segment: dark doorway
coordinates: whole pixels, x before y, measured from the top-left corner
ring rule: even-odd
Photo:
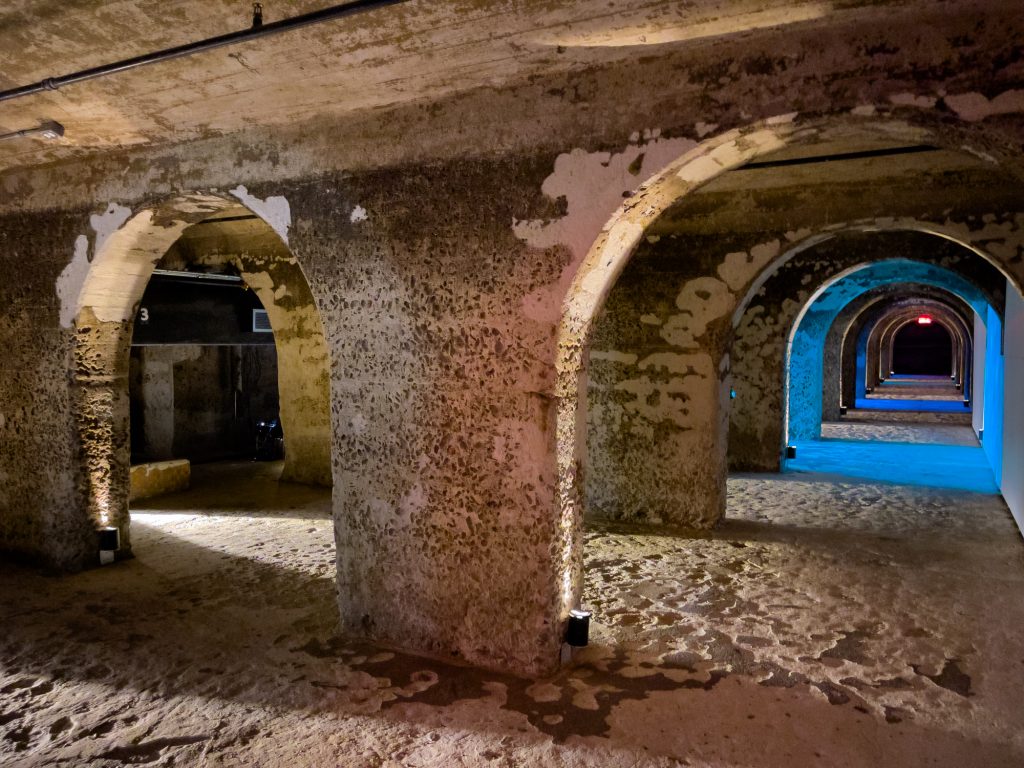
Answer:
[[[911,322],[898,331],[893,341],[893,369],[894,374],[913,375],[950,375],[952,371],[952,343],[950,335],[942,325],[933,321],[929,323]]]
[[[253,457],[257,441],[258,424],[278,418],[277,358],[273,335],[260,301],[241,279],[233,276],[159,272],[149,281],[135,325],[131,351],[129,380],[132,464],[183,458],[193,463]]]

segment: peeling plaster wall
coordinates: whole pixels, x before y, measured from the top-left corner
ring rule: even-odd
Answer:
[[[719,292],[718,300],[706,315],[690,313],[700,295],[712,298],[718,284],[711,280],[665,279],[666,275],[641,256],[629,265],[611,293],[593,333],[589,367],[586,492],[585,501],[588,516],[613,519],[709,527],[716,522],[724,505],[724,422],[721,408],[721,356],[715,348],[696,338],[703,336],[708,324],[729,311],[731,295]]]
[[[128,411],[88,360],[77,360],[77,384],[69,388],[71,334],[62,325],[57,279],[66,268],[61,297],[74,295],[99,232],[88,219],[117,205],[142,211],[150,201],[196,190],[229,190],[263,211],[300,260],[322,318],[330,356],[330,421],[341,617],[346,630],[428,653],[528,673],[552,670],[565,609],[579,591],[578,521],[566,517],[558,475],[556,421],[556,325],[577,267],[623,198],[661,165],[704,139],[728,137],[661,189],[629,198],[615,236],[597,241],[614,261],[616,247],[642,234],[641,217],[729,165],[777,148],[804,129],[803,115],[830,116],[854,127],[891,116],[895,143],[934,138],[908,123],[934,126],[947,144],[1000,160],[1018,155],[1024,128],[1013,92],[1020,89],[1018,9],[1007,3],[980,29],[974,5],[913,12],[913,24],[897,24],[890,13],[862,13],[841,24],[757,30],[545,75],[513,86],[481,87],[453,98],[340,117],[296,119],[294,125],[222,136],[200,131],[193,143],[126,150],[0,174],[0,210],[21,212],[4,221],[0,265],[20,279],[0,289],[23,304],[4,310],[3,338],[15,352],[0,373],[1,433],[17,435],[17,457],[0,460],[7,477],[24,477],[4,519],[17,521],[3,542],[68,563],[75,560],[51,533],[75,539],[98,502],[76,459],[74,418],[100,429]],[[687,256],[681,273],[651,268],[652,292],[634,285],[634,307],[612,296],[593,345],[594,393],[608,392],[602,423],[635,441],[621,456],[659,456],[645,471],[671,487],[646,489],[659,503],[646,504],[632,468],[630,493],[594,489],[612,513],[707,527],[722,514],[730,317],[767,264],[804,234],[799,211],[726,244],[715,231],[699,242],[662,240],[655,253]],[[133,276],[107,275],[113,301],[90,303],[92,317],[78,313],[80,336],[95,336],[100,358],[119,358],[135,278],[144,283],[149,255]],[[961,225],[1005,261],[1020,260],[1013,217]],[[181,212],[152,221],[156,238],[172,242],[195,216]],[[85,467],[120,477],[122,467],[104,455],[86,457]],[[56,434],[67,453],[58,470],[45,450]],[[605,291],[598,274],[579,300],[601,302]],[[892,202],[884,198],[863,216],[886,215]],[[754,195],[772,215],[791,208]],[[746,129],[771,118],[779,133]],[[843,207],[810,222],[833,225]],[[54,384],[35,392],[35,371]],[[616,335],[637,340],[638,350],[625,349]],[[296,371],[306,358],[285,362],[281,369]],[[964,120],[979,120],[966,141]]]

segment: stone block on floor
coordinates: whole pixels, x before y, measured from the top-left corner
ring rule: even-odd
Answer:
[[[132,466],[130,472],[130,491],[129,500],[134,501],[158,496],[178,491],[188,490],[190,482],[190,463],[187,459],[173,460],[146,463]]]

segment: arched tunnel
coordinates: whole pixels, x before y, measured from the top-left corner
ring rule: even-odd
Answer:
[[[39,766],[611,766],[1020,768],[1024,559],[1024,372],[1024,20],[1020,0],[665,0],[283,1],[278,3],[8,0],[0,13],[0,765]]]

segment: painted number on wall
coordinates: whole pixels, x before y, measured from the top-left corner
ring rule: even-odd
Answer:
[[[140,309],[138,319],[140,323],[144,324],[148,324],[150,319],[149,312],[148,308],[142,307]]]

